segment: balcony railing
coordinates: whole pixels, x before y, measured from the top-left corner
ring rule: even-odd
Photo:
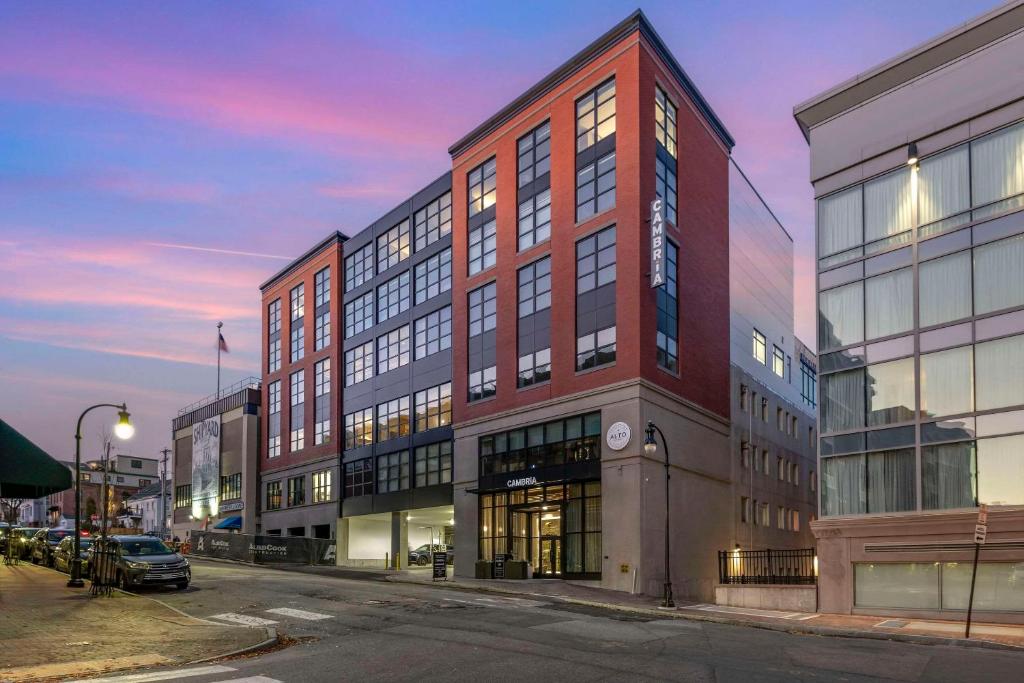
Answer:
[[[817,566],[816,550],[812,548],[800,549],[776,550],[745,550],[719,551],[719,566],[720,584],[782,584],[815,585],[817,576]]]

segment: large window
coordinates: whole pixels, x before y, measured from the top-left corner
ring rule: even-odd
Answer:
[[[576,186],[576,220],[579,222],[608,209],[614,207],[616,200],[616,155],[614,151],[593,162],[582,167],[577,171]]]
[[[864,369],[858,369],[821,376],[821,431],[825,433],[863,428],[865,424],[865,406]]]
[[[864,338],[864,284],[860,281],[821,292],[819,296],[819,344],[821,350],[861,342]]]
[[[980,411],[1020,405],[1024,404],[1024,337],[1020,335],[977,344],[975,349],[976,409]]]
[[[754,328],[752,336],[752,353],[755,360],[764,365],[767,365],[767,349],[766,338],[761,332]]]
[[[530,426],[483,437],[479,439],[480,475],[486,475],[517,472],[554,465],[600,459],[601,413],[595,413]]]
[[[655,88],[655,109],[656,139],[671,157],[675,158],[677,154],[676,113],[676,107],[660,87]]]
[[[408,435],[411,430],[409,396],[402,396],[377,405],[376,440],[380,442],[390,439]]]
[[[373,264],[373,243],[368,243],[350,255],[345,258],[345,281],[346,291],[350,291],[360,286],[365,282],[371,279],[374,273]]]
[[[351,462],[345,463],[345,487],[344,494],[346,498],[373,494],[373,467],[371,458],[367,458]]]
[[[368,292],[345,305],[346,339],[373,327],[374,323],[374,292]]]
[[[287,506],[290,507],[305,505],[305,476],[290,477],[287,481]]]
[[[474,336],[496,328],[496,284],[492,282],[470,292],[468,296],[469,304],[468,318],[469,322],[469,335]]]
[[[616,355],[615,282],[616,278],[616,228],[612,226],[576,242],[576,301],[577,309],[576,332],[576,370],[582,370],[614,362]]]
[[[304,284],[300,284],[290,291],[290,308],[291,312],[290,323],[290,359],[292,363],[301,359],[304,354]]]
[[[970,252],[966,251],[948,256],[921,263],[919,267],[919,290],[920,326],[927,327],[971,316],[972,311],[972,261]]]
[[[293,452],[304,448],[304,369],[290,374],[290,451]]]
[[[266,510],[277,510],[281,508],[282,504],[282,489],[280,480],[266,483]]]
[[[974,409],[973,356],[972,348],[968,346],[929,354],[922,354],[920,358],[921,406],[922,414],[931,417],[945,416],[969,412]]]
[[[315,364],[314,411],[314,444],[324,444],[330,442],[331,430],[330,416],[331,392],[331,358],[325,358]]]
[[[867,420],[868,426],[877,426],[914,421],[916,413],[914,358],[906,358],[899,360],[872,365],[867,367]]]
[[[672,372],[678,372],[678,302],[677,295],[678,291],[677,276],[678,250],[673,242],[665,240],[666,256],[666,277],[665,282],[657,291],[657,333],[656,337],[657,361],[660,366]]]
[[[410,271],[406,271],[377,287],[377,323],[380,324],[393,317],[409,309],[410,301]]]
[[[908,331],[913,328],[913,269],[908,268],[867,279],[865,285],[866,332],[868,340]]]
[[[278,380],[268,384],[268,458],[273,458],[281,455],[281,382]]]
[[[452,263],[452,253],[451,248],[447,248],[415,266],[415,304],[418,305],[440,294],[451,289]]]
[[[518,270],[518,386],[523,387],[550,380],[550,350],[551,258],[547,256]]]
[[[496,261],[496,219],[492,219],[469,230],[468,259],[468,267],[470,276],[495,265]]]
[[[373,444],[373,407],[363,409],[348,413],[344,416],[345,428],[345,450]]]
[[[385,493],[408,489],[410,484],[409,467],[409,455],[408,450],[377,456],[377,493]]]
[[[410,359],[409,325],[404,325],[377,338],[377,374],[380,375],[408,364]]]
[[[468,191],[468,214],[471,218],[494,204],[496,200],[496,159],[493,157],[474,169],[467,175]]]
[[[974,248],[974,271],[975,275],[974,292],[975,314],[979,315],[1024,304],[1024,234]]]
[[[321,470],[312,474],[312,503],[314,504],[331,502],[332,498],[332,474],[331,470]]]
[[[916,466],[913,448],[847,456],[825,458],[821,459],[822,475],[821,503],[823,516],[911,511],[916,509]]]
[[[414,214],[415,248],[418,252],[451,232],[452,222],[451,199],[451,192],[447,192]]]
[[[427,430],[450,425],[452,417],[451,394],[451,381],[443,384],[416,392],[414,396],[415,424],[415,432],[422,432]]]
[[[601,140],[609,137],[615,133],[616,127],[616,103],[615,96],[616,92],[615,79],[610,79],[576,101],[576,151],[581,152]]]
[[[469,321],[468,332],[468,400],[472,401],[493,396],[496,391],[496,284],[491,282],[468,293],[468,317]]]
[[[374,359],[374,342],[370,341],[347,351],[345,355],[345,385],[350,386],[369,379],[373,377]]]
[[[518,155],[518,187],[523,187],[550,172],[550,122],[545,122],[517,141]]]
[[[675,225],[678,221],[677,210],[678,199],[677,194],[677,175],[674,160],[666,161],[661,154],[656,154],[656,165],[655,172],[656,184],[656,196],[664,200],[665,220]]]
[[[410,227],[408,218],[377,237],[377,273],[381,274],[410,256]]]
[[[801,374],[801,397],[805,404],[814,409],[817,405],[817,374],[816,369],[811,366],[801,358],[800,368]]]
[[[268,373],[272,373],[280,370],[281,362],[281,332],[282,326],[281,303],[279,298],[268,305],[268,354],[267,363]]]
[[[452,482],[452,445],[450,441],[416,447],[414,452],[415,486],[420,487],[448,483]]]
[[[551,233],[551,196],[550,189],[546,189],[521,201],[518,210],[518,250],[524,250],[548,239]]]
[[[315,301],[314,350],[319,351],[331,344],[330,312],[330,268],[324,268],[316,273],[314,277],[315,289]]]
[[[191,507],[192,500],[191,489],[191,484],[184,484],[175,487],[175,500],[174,504],[175,508],[182,508]]]
[[[468,377],[468,401],[472,402],[496,395],[496,366],[491,366],[477,370],[470,370]]]
[[[415,320],[414,324],[415,340],[415,359],[418,360],[451,347],[451,306],[449,305]]]

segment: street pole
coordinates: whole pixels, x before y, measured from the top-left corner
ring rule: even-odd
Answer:
[[[108,485],[109,487],[109,479],[108,474],[111,443],[108,439],[106,445],[105,452],[105,456],[102,462],[103,489],[101,499],[103,508],[101,537],[105,542],[107,535],[109,496]]]
[[[973,606],[973,601],[980,548],[980,543],[975,543],[975,548],[970,591],[966,627],[965,638],[969,640]]]
[[[663,587],[663,595],[662,608],[675,608],[672,585],[670,574],[670,469],[668,445],[663,433],[653,421],[649,421],[647,425],[647,438],[645,442],[645,451],[649,445],[656,445],[652,433],[656,431],[661,438],[665,452],[664,466],[665,470],[665,526],[664,549],[664,565],[665,581]]]
[[[166,521],[166,498],[167,460],[170,450],[165,447],[161,452],[163,456],[163,467],[161,475],[160,500],[160,523],[161,539],[163,539],[168,535],[168,531]]]
[[[223,323],[219,321],[216,326],[218,339],[217,340],[217,393],[216,397],[218,401],[220,397],[220,386],[221,364],[221,328],[223,327]]]

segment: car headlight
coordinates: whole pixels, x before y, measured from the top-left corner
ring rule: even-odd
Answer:
[[[145,562],[136,562],[128,561],[127,564],[130,568],[135,569],[149,569],[149,564]]]

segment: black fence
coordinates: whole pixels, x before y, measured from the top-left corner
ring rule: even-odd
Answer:
[[[262,564],[275,564],[279,563],[317,565],[336,565],[336,541],[332,539],[318,539],[303,537],[284,537],[280,536],[192,531],[190,535],[190,555],[236,560]]]
[[[745,550],[719,551],[719,579],[721,584],[785,584],[812,585],[816,583],[816,550],[812,548],[783,550]]]

